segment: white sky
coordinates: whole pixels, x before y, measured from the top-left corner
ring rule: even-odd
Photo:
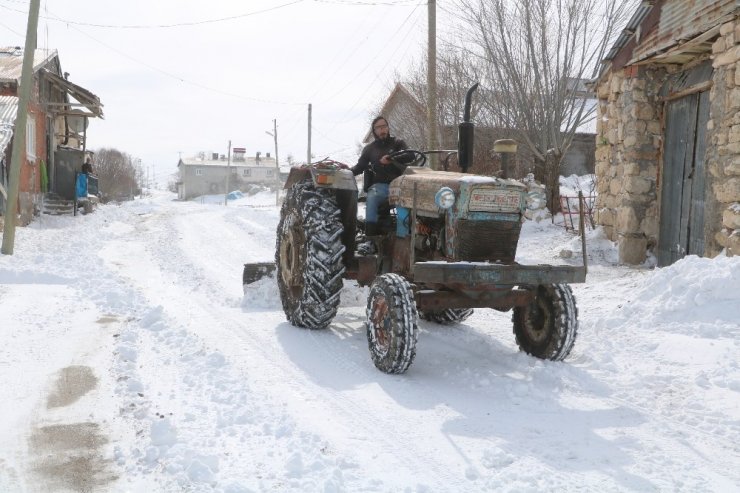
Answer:
[[[411,60],[422,55],[426,47],[426,2],[420,0],[272,0],[185,2],[175,0],[112,2],[85,0],[42,0],[38,47],[58,49],[63,71],[70,72],[70,80],[98,94],[104,105],[105,120],[92,121],[89,134],[89,147],[113,146],[141,159],[145,166],[154,167],[160,185],[176,168],[179,152],[188,157],[200,151],[226,152],[229,139],[235,147],[246,147],[249,156],[257,151],[274,153],[273,138],[265,133],[278,120],[279,154],[282,162],[291,153],[298,161],[306,159],[308,102],[313,104],[312,152],[315,156],[351,160],[377,106],[388,96],[397,72],[403,73]],[[0,0],[0,45],[24,45],[29,1]],[[128,25],[154,26],[222,19],[236,15],[232,20],[169,28],[121,28]],[[438,1],[438,17],[451,0]],[[440,25],[438,38],[446,36]]]

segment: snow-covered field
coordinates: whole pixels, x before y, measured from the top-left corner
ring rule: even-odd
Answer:
[[[538,361],[516,350],[509,314],[480,309],[462,325],[448,327],[422,322],[416,360],[406,375],[392,376],[377,372],[369,357],[363,324],[366,289],[347,284],[340,313],[327,331],[295,329],[284,320],[274,280],[265,278],[242,293],[241,276],[243,262],[272,260],[277,213],[274,194],[258,194],[228,204],[174,201],[171,194],[156,194],[127,204],[102,206],[91,216],[44,217],[17,231],[14,256],[0,256],[0,419],[0,491],[305,492],[740,491],[740,258],[687,258],[666,269],[617,267],[613,245],[596,232],[589,233],[589,282],[573,286],[580,313],[579,337],[569,358],[561,363]],[[526,223],[517,260],[524,263],[580,262],[580,241],[548,222]],[[562,260],[561,250],[573,251],[572,259]]]

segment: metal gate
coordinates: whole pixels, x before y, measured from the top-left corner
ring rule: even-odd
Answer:
[[[704,91],[667,102],[664,147],[663,173],[659,237],[656,254],[659,267],[669,265],[688,254],[703,255],[704,247],[705,154],[706,146],[706,128],[709,117],[709,91]]]

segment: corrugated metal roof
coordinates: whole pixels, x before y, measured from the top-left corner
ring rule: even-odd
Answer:
[[[690,40],[711,29],[731,19],[738,9],[738,0],[667,0],[660,5],[660,17],[656,26],[648,32],[643,34],[636,47],[633,56],[635,60],[643,60],[663,51],[677,44]]]
[[[23,55],[23,49],[16,47],[0,47],[0,82],[7,81],[15,82],[20,80],[22,71]],[[34,72],[39,70],[57,56],[57,51],[54,49],[47,50],[41,49],[36,49],[34,55]]]
[[[18,105],[18,98],[14,96],[0,96],[0,160],[3,156],[6,148],[12,138],[14,125],[17,113]]]
[[[619,36],[605,58],[605,60],[612,60],[617,54],[627,43],[632,37],[639,26],[653,7],[652,3],[642,2],[636,10]]]
[[[18,112],[18,98],[14,96],[0,96],[0,160],[5,153],[5,149],[10,141],[13,137],[13,127],[15,124],[15,117]]]

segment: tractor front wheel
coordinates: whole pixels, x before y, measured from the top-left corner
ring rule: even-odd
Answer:
[[[367,319],[366,323],[369,348],[372,360],[377,368],[385,373],[394,374],[404,373],[413,362],[418,334],[417,311],[412,290],[408,282],[398,274],[389,273],[377,277],[371,286],[367,306]]]
[[[520,288],[535,291],[535,297],[528,305],[514,308],[513,313],[513,330],[516,337],[516,341],[520,349],[533,356],[543,359],[561,361],[570,353],[576,339],[578,324],[576,303],[570,287],[566,284],[554,284],[552,285],[524,286]]]

